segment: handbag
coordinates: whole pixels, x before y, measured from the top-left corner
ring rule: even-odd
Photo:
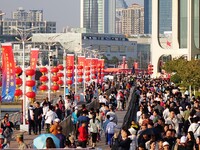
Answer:
[[[7,138],[12,134],[12,130],[11,129],[7,127],[4,131],[3,134],[5,138]]]

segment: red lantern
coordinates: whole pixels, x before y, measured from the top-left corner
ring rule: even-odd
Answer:
[[[59,90],[59,86],[57,85],[52,85],[51,88],[54,92],[55,91]]]
[[[67,73],[67,77],[70,78],[71,78],[73,74],[71,73]]]
[[[0,81],[0,88],[2,85],[2,81]]]
[[[63,85],[64,84],[63,80],[58,80],[57,83],[59,85]]]
[[[70,85],[72,85],[73,81],[72,83],[72,80],[67,80],[67,84]]]
[[[56,67],[60,70],[63,70],[64,69],[63,65],[60,64]]]
[[[96,76],[92,76],[92,79],[96,79]]]
[[[101,74],[101,77],[104,77],[104,74]]]
[[[91,67],[87,66],[86,65],[85,70],[90,70],[90,68]]]
[[[78,72],[78,74],[77,72],[78,76],[83,76],[83,72]]]
[[[99,69],[101,69],[101,66],[98,66]]]
[[[16,91],[15,89],[15,96],[19,97],[20,96],[23,94],[21,89],[17,89]]]
[[[88,76],[90,75],[90,72],[86,72],[85,75]]]
[[[94,65],[93,64],[92,69],[96,69],[96,66]]]
[[[92,74],[96,74],[96,71],[94,70],[93,69]]]
[[[26,82],[26,86],[32,87],[35,86],[35,81],[33,80],[29,80],[27,81]]]
[[[71,66],[67,66],[67,70],[72,70],[74,68]]]
[[[56,67],[52,67],[54,68],[51,68],[51,72],[54,73],[56,73],[60,70]]]
[[[20,78],[16,78],[16,85],[19,85],[17,86],[22,85],[22,79]]]
[[[41,82],[47,82],[48,78],[47,76],[41,76],[40,79]]]
[[[63,73],[59,72],[57,74],[58,77],[63,77],[64,76]]]
[[[56,82],[60,79],[56,76],[52,76],[51,80],[54,82]]]
[[[48,86],[46,85],[42,85],[38,88],[42,91],[44,91],[48,90]]]
[[[15,73],[18,75],[22,73],[22,70],[20,66],[16,66],[15,69]]]
[[[90,81],[90,78],[87,78],[85,79],[87,83],[88,82]]]
[[[78,82],[83,82],[83,78],[78,78]]]
[[[83,70],[83,66],[77,66],[77,69],[81,70],[82,68]]]
[[[45,67],[41,67],[40,70],[41,73],[47,73],[48,71],[49,70]]]
[[[34,93],[36,92],[27,92],[26,95],[28,98],[34,98],[36,94]]]
[[[28,69],[27,69],[25,73],[27,74],[25,75],[32,76],[35,74],[35,70],[30,68]]]

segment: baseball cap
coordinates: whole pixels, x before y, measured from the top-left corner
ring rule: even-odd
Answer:
[[[165,146],[169,146],[169,144],[166,140],[164,143],[163,141],[163,148]]]
[[[59,123],[61,121],[59,120],[61,119],[58,118],[54,119],[54,121],[55,122]]]

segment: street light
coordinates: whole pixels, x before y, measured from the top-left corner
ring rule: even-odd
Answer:
[[[29,38],[28,37],[32,31],[36,30],[37,29],[39,28],[37,27],[27,29],[23,28],[19,28],[14,26],[10,26],[10,28],[16,30],[16,31],[20,36],[22,42],[23,56],[22,62],[23,76],[22,75],[23,80],[23,84],[22,88],[23,94],[23,125],[20,126],[21,129],[27,131],[28,131],[28,125],[26,125],[26,121],[25,118],[27,114],[27,110],[28,111],[26,107],[25,86],[25,78],[26,80],[25,71],[25,43],[28,39],[29,40],[31,39]]]

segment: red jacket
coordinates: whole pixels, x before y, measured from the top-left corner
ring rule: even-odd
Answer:
[[[86,141],[88,137],[87,131],[86,128],[81,126],[81,128],[80,126],[78,130],[79,132],[78,140],[81,141]]]

